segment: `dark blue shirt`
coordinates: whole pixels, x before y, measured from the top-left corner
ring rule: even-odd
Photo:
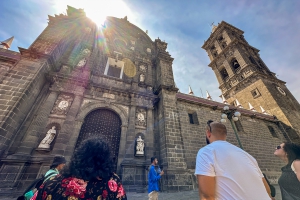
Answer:
[[[155,169],[155,166],[153,165],[151,165],[149,170],[148,179],[148,193],[151,193],[153,191],[157,191],[158,193],[159,189],[158,183],[160,178],[161,178],[160,174],[157,173]]]

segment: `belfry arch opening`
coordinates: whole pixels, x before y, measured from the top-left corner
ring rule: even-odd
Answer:
[[[232,59],[231,64],[232,67],[235,71],[239,69],[240,67],[240,65],[236,59],[234,59],[236,58]]]
[[[229,76],[227,70],[224,68],[223,67],[220,71],[220,73],[222,77],[224,80],[228,78]]]

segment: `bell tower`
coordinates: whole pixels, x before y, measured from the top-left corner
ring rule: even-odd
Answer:
[[[285,127],[290,139],[295,139],[299,138],[300,128],[300,105],[288,89],[285,82],[277,78],[275,74],[269,69],[260,57],[259,50],[249,44],[244,38],[243,31],[223,21],[216,26],[214,25],[210,36],[201,48],[206,50],[211,61],[209,65],[215,73],[223,96],[224,96],[228,103],[237,106],[237,104],[242,105],[245,109],[249,109],[250,103],[256,110],[269,115],[274,115],[282,122],[286,125]]]

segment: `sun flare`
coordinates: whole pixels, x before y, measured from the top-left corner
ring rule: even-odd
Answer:
[[[76,8],[83,8],[88,18],[95,22],[98,26],[103,25],[104,22],[107,16],[112,16],[120,18],[122,18],[126,16],[130,16],[132,19],[132,13],[126,4],[121,0],[85,0],[86,1],[78,0],[67,0],[63,1],[61,0],[57,0],[54,4],[55,10],[58,12],[62,12],[64,13],[67,7],[67,5],[69,5]]]

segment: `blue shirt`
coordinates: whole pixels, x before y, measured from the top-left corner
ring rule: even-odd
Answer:
[[[156,166],[152,165],[151,164],[148,176],[148,193],[151,193],[153,191],[159,191],[159,188],[158,183],[160,178],[161,178],[160,174],[157,173],[155,169],[155,167]]]

